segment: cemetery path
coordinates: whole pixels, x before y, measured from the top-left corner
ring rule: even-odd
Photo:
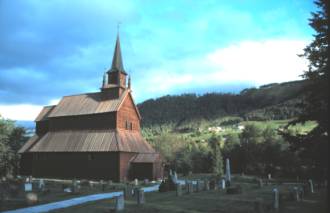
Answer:
[[[120,192],[116,192],[97,194],[84,196],[70,199],[62,201],[54,202],[46,204],[35,206],[13,210],[2,212],[5,213],[35,213],[46,212],[57,209],[66,208],[72,206],[79,205],[88,202],[101,200],[106,199],[110,199],[118,196],[123,194],[123,191],[118,191]],[[146,187],[142,188],[145,192],[149,192],[158,191],[159,187],[159,185],[155,185],[155,186]]]

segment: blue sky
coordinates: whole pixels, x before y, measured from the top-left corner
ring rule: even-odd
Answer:
[[[133,94],[137,102],[169,94],[217,92],[237,92],[245,88],[269,83],[296,80],[306,67],[307,62],[297,56],[312,38],[313,30],[307,25],[310,12],[316,9],[312,1],[290,0],[257,0],[207,1],[187,0],[165,1],[145,0],[141,1],[79,0],[52,0],[48,1],[38,0],[0,0],[0,114],[5,117],[17,120],[33,120],[43,105],[56,104],[62,96],[73,94],[98,91],[102,81],[102,74],[110,67],[117,33],[117,25],[120,21],[120,36],[125,70],[132,75]]]

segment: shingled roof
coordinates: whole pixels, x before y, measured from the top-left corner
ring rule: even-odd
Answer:
[[[102,92],[82,94],[69,96],[64,96],[59,103],[55,106],[46,107],[41,111],[36,120],[37,122],[41,119],[49,118],[53,117],[70,116],[82,115],[103,113],[112,112],[118,111],[121,105],[124,101],[128,94],[132,99],[134,103],[134,101],[128,89],[126,89],[121,95],[118,99],[112,99],[106,98]],[[140,118],[139,110],[135,107],[137,113]]]
[[[49,132],[39,137],[35,135],[19,150],[19,153],[28,152],[119,152],[150,153],[154,153],[155,151],[143,138],[140,132],[135,131],[115,130],[73,130],[67,130],[65,131],[59,131]]]

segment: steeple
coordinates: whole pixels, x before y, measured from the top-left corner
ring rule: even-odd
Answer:
[[[118,98],[127,87],[126,82],[127,73],[124,70],[122,59],[119,34],[117,34],[116,42],[115,47],[111,68],[105,73],[103,80],[103,84],[101,88],[101,91],[105,92],[109,95],[110,93],[112,98]]]
[[[115,72],[117,71],[122,72],[126,74],[124,70],[122,59],[120,44],[120,41],[119,34],[118,32],[117,36],[115,48],[113,57],[111,69],[107,72]]]

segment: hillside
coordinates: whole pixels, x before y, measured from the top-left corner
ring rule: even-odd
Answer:
[[[210,121],[227,116],[237,116],[245,120],[276,120],[289,119],[294,117],[300,112],[297,106],[301,101],[304,87],[307,83],[304,81],[294,81],[277,84],[277,83],[260,86],[259,88],[250,88],[242,90],[239,94],[221,93],[210,93],[199,96],[195,94],[187,94],[172,96],[169,95],[155,99],[148,100],[138,105],[142,118],[142,126],[147,127],[168,124],[178,128],[187,123],[193,123],[203,121]]]

